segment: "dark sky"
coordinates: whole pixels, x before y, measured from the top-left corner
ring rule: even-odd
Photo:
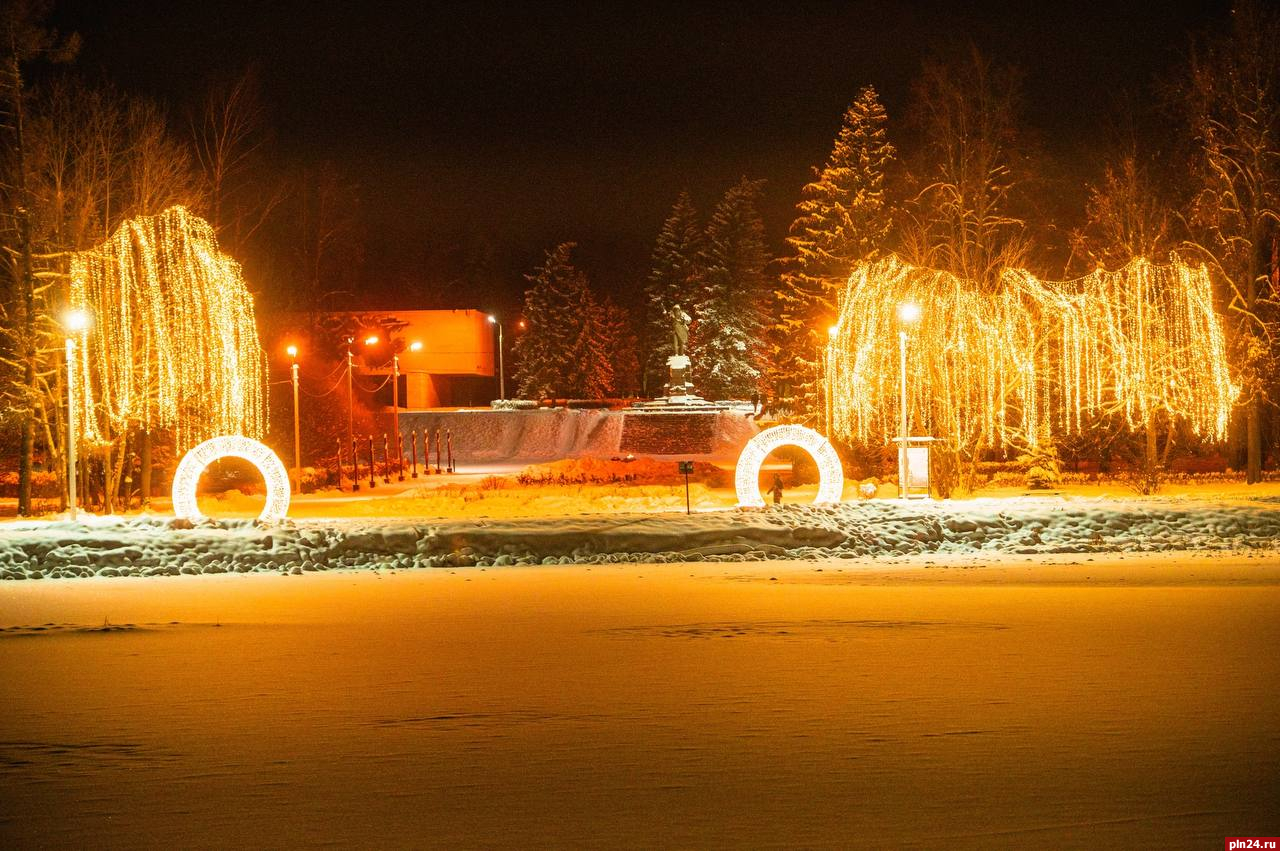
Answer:
[[[1190,32],[1225,20],[1225,3],[1006,4],[865,2],[829,5],[772,4],[760,13],[729,4],[637,5],[619,12],[607,4],[529,4],[515,11],[496,5],[342,3],[122,2],[68,0],[56,5],[56,24],[82,33],[81,71],[178,106],[200,98],[210,81],[258,63],[281,158],[291,162],[333,161],[359,185],[368,246],[366,273],[371,291],[432,290],[451,275],[449,248],[484,238],[496,243],[506,291],[519,291],[519,273],[559,240],[578,240],[583,261],[603,290],[629,291],[643,275],[653,238],[681,186],[689,186],[704,209],[739,175],[768,179],[763,212],[771,238],[779,246],[808,169],[825,159],[843,109],[865,83],[877,85],[893,122],[900,118],[923,57],[969,40],[999,60],[1021,66],[1026,75],[1027,119],[1050,149],[1083,170],[1106,111],[1122,90],[1140,92],[1186,49]]]

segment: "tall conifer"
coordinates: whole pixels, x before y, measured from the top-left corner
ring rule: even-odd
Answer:
[[[526,278],[531,284],[525,295],[524,315],[526,330],[514,347],[517,362],[516,375],[520,396],[527,398],[604,398],[613,383],[613,371],[608,340],[608,323],[604,307],[594,297],[586,275],[572,265],[573,242],[565,242],[548,252],[542,265]]]
[[[764,339],[766,302],[770,291],[765,271],[769,259],[764,240],[764,227],[757,207],[764,181],[744,178],[726,192],[709,221],[701,262],[705,279],[701,298],[692,312],[694,322],[689,335],[695,392],[712,399],[749,399],[760,391],[767,350]]]
[[[668,376],[667,359],[673,353],[670,312],[673,305],[680,304],[687,312],[701,295],[702,281],[700,258],[703,247],[703,229],[688,191],[684,190],[679,195],[659,234],[653,253],[651,271],[645,287],[646,297],[644,392],[651,396],[660,394]]]
[[[814,180],[804,187],[787,243],[790,251],[777,293],[776,321],[771,330],[774,374],[772,383],[780,406],[805,422],[815,419],[820,408],[817,390],[820,354],[827,341],[827,330],[836,315],[835,297],[856,261],[875,258],[883,248],[892,221],[885,193],[885,173],[896,153],[886,134],[887,115],[873,87],[866,86],[846,111],[830,155],[822,170],[814,169]]]

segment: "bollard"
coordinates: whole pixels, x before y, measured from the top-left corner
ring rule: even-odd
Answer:
[[[415,427],[411,432],[410,442],[412,455],[412,478],[417,480],[418,476],[417,436],[417,431]]]
[[[360,476],[358,462],[358,454],[356,440],[352,437],[351,442],[351,446],[353,462],[352,483],[352,491],[357,493],[360,489]]]
[[[337,487],[339,491],[341,491],[343,472],[341,455],[342,447],[342,442],[340,438],[337,441],[337,449],[335,457],[337,474]]]
[[[382,480],[384,484],[390,484],[389,469],[389,438],[388,434],[384,432],[384,440],[383,471]]]
[[[447,461],[447,472],[451,474],[455,472],[454,461],[452,449],[452,434],[451,429],[446,429]]]
[[[376,468],[374,452],[373,436],[370,434],[367,439],[368,440],[369,462],[369,481],[368,485],[370,489],[376,488]]]
[[[435,431],[435,449],[436,459],[435,470],[436,474],[442,473],[441,464],[441,454],[440,431],[438,426]]]
[[[403,482],[405,481],[404,448],[403,432],[397,432],[397,459],[398,481]]]

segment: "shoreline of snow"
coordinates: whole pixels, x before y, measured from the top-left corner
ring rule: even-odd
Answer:
[[[278,526],[259,526],[251,521],[223,521],[194,527],[167,517],[87,518],[83,521],[28,521],[0,524],[0,580],[262,572],[299,573],[344,568],[458,567],[586,563],[859,559],[935,554],[1028,554],[1239,550],[1280,548],[1280,509],[1263,501],[1223,503],[1180,500],[1111,500],[1028,498],[914,503],[880,500],[825,506],[789,506],[692,514],[591,515],[551,518],[412,521],[352,519],[286,521]]]

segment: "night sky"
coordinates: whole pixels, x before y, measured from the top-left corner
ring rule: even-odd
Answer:
[[[522,272],[559,240],[577,240],[582,261],[600,287],[620,294],[634,289],[644,276],[654,236],[680,188],[688,185],[704,210],[741,175],[768,179],[763,214],[776,251],[791,219],[800,186],[827,155],[843,109],[864,83],[880,89],[896,142],[913,81],[924,57],[968,42],[1025,72],[1026,121],[1082,183],[1098,166],[1095,144],[1104,113],[1125,91],[1144,96],[1154,77],[1176,63],[1192,32],[1223,24],[1227,4],[781,4],[749,15],[741,7],[651,5],[618,12],[605,4],[558,4],[521,11],[483,4],[58,2],[52,21],[85,41],[77,66],[89,78],[161,99],[176,113],[202,97],[210,81],[258,64],[280,163],[303,164],[331,160],[360,187],[370,293],[391,299],[405,287],[434,295],[436,305],[460,299],[488,308],[516,298]],[[457,273],[457,247],[483,241],[494,244],[503,296],[479,305],[486,296],[443,287]]]

